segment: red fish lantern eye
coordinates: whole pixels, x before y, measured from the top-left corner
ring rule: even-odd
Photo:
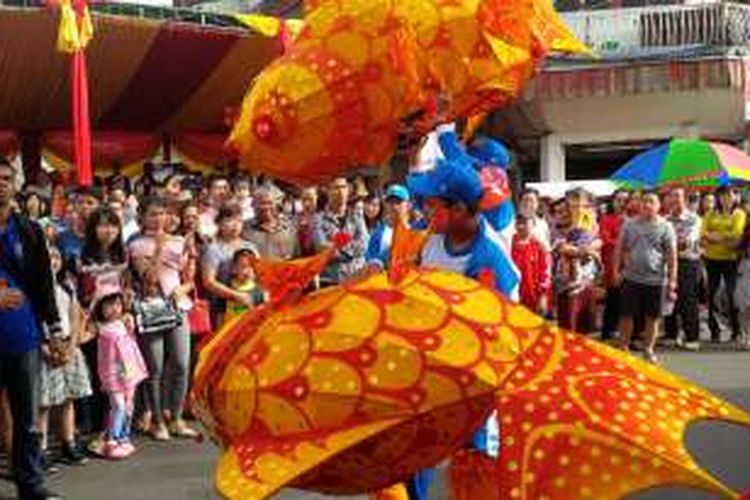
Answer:
[[[269,115],[260,115],[253,121],[253,131],[257,138],[263,141],[271,141],[277,133],[276,127],[272,119]]]

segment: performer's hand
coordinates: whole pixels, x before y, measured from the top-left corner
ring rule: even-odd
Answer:
[[[0,310],[12,310],[20,308],[24,304],[25,298],[24,293],[15,288],[3,288],[0,292]]]

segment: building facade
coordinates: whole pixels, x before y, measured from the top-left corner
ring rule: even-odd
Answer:
[[[569,179],[600,178],[608,175],[633,155],[645,148],[671,137],[704,137],[738,144],[746,140],[750,87],[747,45],[750,37],[750,8],[733,2],[694,5],[667,5],[570,12],[564,15],[567,22],[599,55],[598,60],[552,59],[516,104],[495,114],[488,125],[492,134],[507,140],[517,153],[525,180],[559,181]]]

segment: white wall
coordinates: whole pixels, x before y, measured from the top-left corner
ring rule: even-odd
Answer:
[[[700,135],[725,137],[743,134],[745,127],[744,94],[738,90],[712,90],[599,98],[577,98],[542,101],[543,115],[549,131],[559,135],[565,144],[593,142],[609,142],[650,139],[663,137]]]
[[[556,99],[543,101],[539,104],[549,133],[540,138],[540,176],[542,181],[565,181],[565,146],[571,144],[620,142],[665,139],[671,137],[704,137],[737,138],[746,136],[745,107],[745,97],[743,92],[736,89],[709,90],[613,97]]]

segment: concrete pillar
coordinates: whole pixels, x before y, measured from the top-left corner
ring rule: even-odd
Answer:
[[[560,137],[555,134],[549,134],[541,138],[540,147],[540,177],[542,182],[553,182],[564,181],[566,177],[565,152],[564,145]]]

